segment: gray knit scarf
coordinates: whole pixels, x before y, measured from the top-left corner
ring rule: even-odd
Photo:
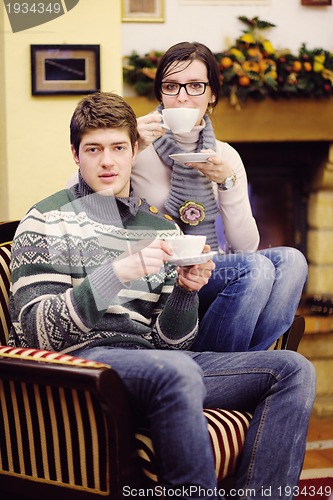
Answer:
[[[218,243],[215,225],[215,220],[218,214],[218,210],[214,193],[212,183],[207,177],[195,169],[182,164],[169,157],[168,155],[185,152],[176,144],[172,131],[167,131],[163,136],[154,142],[154,147],[158,155],[163,162],[172,169],[171,180],[171,184],[169,196],[165,204],[165,208],[178,224],[185,234],[204,234],[207,238],[207,242],[213,250],[218,250]],[[200,132],[196,152],[200,152],[201,149],[216,148],[216,140],[211,121],[207,115],[204,116],[206,124],[205,128]],[[160,106],[157,109],[160,113],[163,108]]]

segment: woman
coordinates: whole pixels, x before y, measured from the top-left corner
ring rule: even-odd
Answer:
[[[239,154],[228,144],[216,139],[209,115],[218,102],[220,91],[220,76],[216,58],[204,44],[183,42],[171,47],[160,60],[155,79],[155,95],[160,104],[155,112],[139,118],[140,151],[132,172],[132,188],[135,195],[144,197],[161,212],[170,214],[186,234],[205,234],[212,249],[220,251],[215,260],[216,268],[209,282],[200,292],[200,306],[201,316],[207,311],[201,323],[201,333],[193,348],[197,350],[230,351],[263,350],[276,346],[281,337],[283,343],[282,347],[296,350],[304,329],[290,330],[307,277],[307,264],[305,258],[297,249],[281,247],[258,251],[259,237],[258,229],[250,207],[246,172]],[[163,108],[187,107],[200,109],[196,125],[190,133],[174,134],[162,126],[160,113]],[[170,153],[216,152],[207,162],[182,164],[169,158]],[[216,329],[218,324],[218,335],[209,333]],[[224,233],[226,245],[222,243]]]

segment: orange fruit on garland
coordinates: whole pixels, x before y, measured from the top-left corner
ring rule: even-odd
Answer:
[[[227,57],[223,57],[220,62],[220,66],[224,68],[228,68],[232,66],[233,64],[233,62],[231,58]]]
[[[238,81],[239,85],[245,87],[249,85],[250,83],[250,78],[248,76],[244,75],[244,76],[239,77]]]
[[[299,61],[294,61],[293,64],[293,71],[297,72],[301,71],[302,67],[302,63]]]
[[[245,72],[252,71],[258,73],[260,72],[260,66],[258,62],[252,61],[245,61],[242,66]]]
[[[261,59],[263,57],[262,54],[258,48],[249,48],[247,52],[248,56],[251,57]]]

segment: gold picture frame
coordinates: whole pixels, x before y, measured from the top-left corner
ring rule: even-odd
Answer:
[[[70,95],[72,94],[83,95],[95,92],[100,90],[100,45],[69,45],[31,45],[31,81],[32,95]]]
[[[164,12],[164,0],[122,0],[122,22],[127,22],[158,23],[162,23],[165,21]]]

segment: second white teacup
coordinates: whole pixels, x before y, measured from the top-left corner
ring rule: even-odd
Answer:
[[[206,236],[200,235],[184,235],[180,236],[177,236],[164,239],[172,248],[174,253],[173,254],[173,258],[182,258],[193,257],[197,256],[201,254],[204,248],[206,241]]]
[[[197,121],[199,114],[199,109],[195,108],[169,108],[162,110],[162,115],[164,123],[173,133],[186,133],[191,131],[195,125]]]

